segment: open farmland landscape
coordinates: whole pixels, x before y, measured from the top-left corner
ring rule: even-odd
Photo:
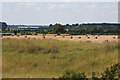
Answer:
[[[2,19],[0,22],[0,45],[2,46],[0,49],[2,54],[0,54],[0,58],[2,62],[0,65],[0,76],[5,80],[19,79],[22,80],[49,80],[47,79],[56,80],[90,80],[88,79],[95,80],[109,80],[120,79],[120,57],[119,52],[120,46],[119,42],[120,36],[120,31],[119,15],[120,13],[118,11],[120,8],[118,2],[104,2],[106,3],[100,2],[75,2],[72,0],[68,0],[74,2],[69,2],[64,2],[14,2],[16,3],[10,2],[4,2],[2,5]]]
[[[118,53],[119,45],[118,47],[119,36],[113,31],[119,31],[117,28],[119,24],[95,24],[85,25],[85,27],[90,26],[87,28],[82,28],[86,30],[85,31],[84,33],[78,33],[76,29],[70,32],[65,30],[63,25],[59,24],[56,24],[51,27],[53,28],[48,28],[41,32],[41,29],[30,29],[32,28],[24,29],[20,29],[16,27],[15,28],[7,27],[7,23],[2,23],[3,27],[6,27],[6,29],[3,28],[3,33],[0,33],[1,34],[2,46],[2,74],[3,78],[57,78],[61,80],[61,76],[63,79],[66,78],[112,78],[116,77],[117,79],[119,76]],[[100,31],[99,33],[99,29],[95,34],[93,33],[95,28],[99,28],[99,26],[101,26]],[[109,27],[106,29],[102,28],[107,26],[106,25]],[[102,33],[104,35],[100,35],[102,31],[106,31]],[[111,27],[113,26],[117,27],[116,28],[116,29],[112,29],[115,27]],[[91,29],[91,25],[95,26]],[[69,32],[70,34],[66,33]],[[47,34],[50,33],[52,34]]]

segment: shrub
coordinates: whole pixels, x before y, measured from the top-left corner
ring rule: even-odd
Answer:
[[[85,74],[80,72],[76,72],[72,70],[66,70],[63,76],[57,79],[60,80],[85,80],[86,76]]]
[[[116,80],[114,79],[118,80],[115,78],[120,78],[120,64],[116,64],[112,66],[109,68],[105,68],[107,69],[103,72],[105,73],[101,73],[101,77],[99,78],[95,76],[95,72],[92,72],[92,80]],[[80,72],[76,72],[72,70],[66,70],[63,76],[58,78],[59,79],[53,79],[56,80],[87,80],[87,79],[85,74]]]
[[[95,80],[99,80],[98,77],[95,76],[95,72],[92,72],[92,79]]]
[[[112,68],[108,69],[108,67],[104,72],[104,73],[100,74],[103,76],[100,78],[105,78],[114,79],[116,77],[120,78],[120,64],[116,64],[110,67]]]

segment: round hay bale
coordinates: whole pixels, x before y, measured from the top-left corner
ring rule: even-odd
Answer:
[[[19,35],[16,36],[19,37]]]
[[[62,37],[65,38],[64,34]]]
[[[87,39],[90,39],[90,37],[87,37]]]
[[[27,36],[24,37],[27,38]]]
[[[95,39],[98,39],[98,37],[95,37]]]
[[[81,37],[77,37],[80,39],[81,39]]]
[[[12,34],[11,36],[13,37],[15,35]]]
[[[44,38],[45,38],[44,34],[43,37]]]
[[[70,38],[71,39],[73,39],[72,35]]]
[[[116,37],[113,37],[114,40]]]
[[[108,40],[103,41],[106,43],[110,41]]]

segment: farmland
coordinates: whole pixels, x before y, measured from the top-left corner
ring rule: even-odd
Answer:
[[[87,36],[83,35],[72,36],[73,37],[71,40],[71,36],[59,36],[54,37],[52,34],[52,36],[48,36],[46,35],[44,39],[43,36],[27,36],[27,38],[24,37],[26,36],[3,36],[2,41],[2,48],[3,46],[2,53],[2,57],[3,77],[5,78],[12,77],[17,78],[21,77],[24,78],[28,77],[39,78],[49,78],[58,77],[62,75],[63,75],[64,71],[68,69],[72,69],[77,71],[84,72],[89,77],[91,77],[91,74],[93,71],[97,73],[97,76],[100,76],[100,73],[104,71],[106,68],[111,66],[112,65],[117,63],[118,61],[118,46],[117,42],[118,40],[118,36],[111,35],[105,36],[100,35],[100,36],[94,35],[96,36],[90,35]],[[95,39],[95,36],[99,38]],[[81,37],[81,39],[78,38]],[[89,39],[87,38],[90,37]],[[107,40],[109,41],[104,41]]]
[[[88,42],[97,43],[112,42],[118,42],[118,37],[119,39],[118,35],[72,35],[64,34],[58,35],[54,34],[50,34],[42,35],[44,34],[39,34],[37,35],[25,35],[11,36],[5,36],[1,37],[3,38],[7,39],[5,38],[10,39],[28,39],[28,40],[32,39],[36,40],[35,39],[45,40],[43,39],[52,39],[66,41],[77,41]]]

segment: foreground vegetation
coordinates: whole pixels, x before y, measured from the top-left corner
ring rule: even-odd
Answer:
[[[39,40],[33,40],[15,39],[3,39],[2,42],[2,46],[3,66],[3,78],[12,77],[25,77],[52,78],[54,77],[57,78],[63,75],[64,72],[69,70],[73,70],[76,72],[84,72],[85,76],[89,77],[93,77],[91,75],[95,73],[97,77],[101,77],[101,73],[102,73],[107,69],[105,68],[110,68],[111,65],[119,63],[118,62],[118,47],[117,43],[106,43],[102,44],[85,42],[78,42],[62,41],[49,39]]]
[[[120,64],[114,64],[116,65],[112,65],[110,68],[106,68],[106,69],[102,74],[101,72],[101,77],[96,77],[95,74],[96,76],[95,72],[92,72],[92,76],[91,79],[94,80],[116,80],[120,78]],[[88,80],[90,79],[86,78],[86,75],[82,72],[76,72],[72,70],[67,70],[69,71],[65,71],[64,75],[61,77],[57,78],[53,78],[53,80]]]

